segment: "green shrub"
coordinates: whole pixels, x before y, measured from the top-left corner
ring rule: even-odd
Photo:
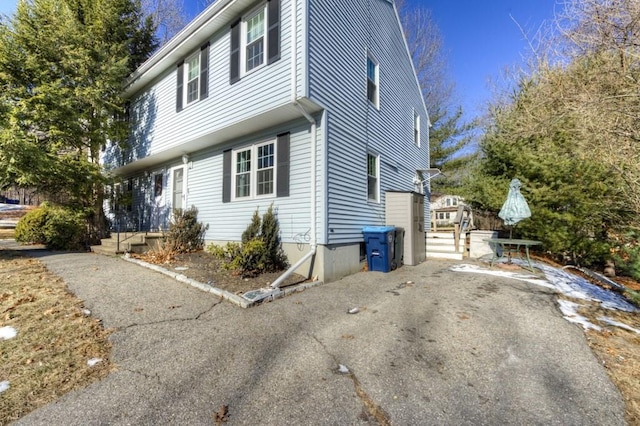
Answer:
[[[86,213],[66,207],[54,206],[48,203],[44,203],[39,207],[26,214],[17,224],[15,235],[16,241],[23,243],[44,244],[48,249],[63,250],[84,250],[87,246],[88,237]]]
[[[260,233],[261,229],[261,219],[257,208],[252,217],[252,220],[245,230],[242,234],[241,239],[242,243],[245,244],[250,241],[258,237]]]
[[[617,247],[613,251],[613,259],[617,269],[620,274],[630,277],[636,280],[640,280],[640,244],[638,243],[640,236],[640,231],[636,230],[630,230],[627,233],[616,238]]]
[[[45,244],[45,238],[44,229],[49,211],[49,207],[47,203],[44,203],[36,209],[30,211],[21,218],[18,222],[15,229],[15,238],[17,242],[29,244]]]
[[[285,269],[287,265],[287,260],[281,245],[279,234],[279,228],[276,216],[271,205],[261,220],[258,209],[254,212],[251,222],[242,234],[242,244],[228,242],[226,246],[209,245],[206,250],[216,257],[225,260],[224,268],[235,271],[244,276],[253,276],[265,272],[274,272]]]
[[[262,261],[265,251],[265,245],[263,241],[259,239],[254,239],[242,245],[240,252],[232,259],[232,261],[226,264],[228,269],[239,272],[244,277],[253,277],[265,271],[265,266]]]
[[[240,254],[242,247],[240,243],[234,242],[229,242],[224,246],[214,244],[210,244],[205,250],[215,257],[223,260],[227,263],[230,263],[234,258]]]
[[[204,237],[209,226],[197,221],[198,210],[194,205],[191,208],[185,210],[181,209],[174,209],[173,214],[173,219],[170,224],[168,231],[165,237],[166,245],[174,251],[178,253],[186,253],[203,249],[204,245]]]
[[[266,213],[263,215],[262,222],[261,232],[259,236],[264,243],[264,252],[261,260],[266,271],[272,272],[284,269],[287,265],[287,260],[281,245],[281,241],[279,235],[279,228],[276,216],[273,210],[273,205],[270,205]]]

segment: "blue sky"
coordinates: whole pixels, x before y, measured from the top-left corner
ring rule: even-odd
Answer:
[[[483,106],[491,98],[490,79],[500,79],[505,67],[517,66],[527,51],[527,42],[515,20],[529,36],[533,35],[544,21],[552,19],[556,10],[560,8],[554,0],[408,0],[409,4],[430,8],[433,17],[440,29],[444,39],[444,47],[448,58],[450,75],[456,86],[456,103],[462,105],[468,119],[481,111]],[[192,17],[202,9],[204,0],[184,0],[187,11]],[[0,14],[11,14],[18,0],[0,0]]]

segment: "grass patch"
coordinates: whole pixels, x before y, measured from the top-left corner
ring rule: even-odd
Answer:
[[[47,271],[39,261],[21,256],[18,251],[0,250],[0,327],[10,326],[17,331],[16,337],[6,340],[0,340],[0,381],[9,381],[10,387],[0,395],[0,424],[7,424],[75,389],[81,388],[106,376],[112,369],[109,359],[110,345],[108,338],[109,332],[104,330],[98,320],[84,314],[82,302],[67,290],[65,283],[57,276]],[[101,362],[89,368],[88,360],[101,357]]]

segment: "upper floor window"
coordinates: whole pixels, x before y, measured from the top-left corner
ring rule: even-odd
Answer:
[[[249,71],[263,64],[265,60],[265,50],[264,45],[266,20],[265,19],[265,8],[263,7],[255,12],[246,19],[244,27],[245,29],[245,59],[246,71]]]
[[[413,130],[414,144],[418,147],[420,147],[420,115],[414,110]]]
[[[187,69],[186,76],[186,82],[187,86],[186,95],[186,103],[187,105],[194,101],[198,100],[199,96],[199,88],[200,66],[200,54],[195,54],[190,58],[186,61],[185,65]]]
[[[208,97],[209,57],[209,42],[201,47],[200,51],[193,54],[183,61],[178,64],[177,75],[176,111],[180,112],[185,106]]]
[[[446,198],[446,205],[447,207],[456,206],[458,205],[458,201],[457,198]]]
[[[367,98],[376,108],[379,107],[379,66],[376,60],[369,54],[367,57]]]
[[[379,202],[379,156],[369,153],[367,156],[367,197],[369,201]]]
[[[267,0],[264,4],[230,26],[230,84],[236,83],[246,73],[266,64],[270,64],[280,59],[280,0]]]

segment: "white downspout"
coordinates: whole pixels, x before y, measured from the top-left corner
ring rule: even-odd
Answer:
[[[298,29],[297,20],[297,0],[292,0],[292,24],[291,51],[291,101],[295,103],[297,99],[297,61],[298,57],[297,48],[297,33]]]
[[[316,194],[317,180],[316,173],[317,129],[317,125],[316,121],[304,108],[298,101],[297,84],[297,61],[298,57],[297,46],[297,32],[298,28],[297,19],[297,0],[293,0],[292,4],[292,28],[291,55],[292,59],[291,70],[291,100],[294,106],[298,108],[310,124],[311,138],[311,151],[310,155],[311,167],[310,183],[311,185],[310,208],[311,230],[310,250],[299,260],[272,283],[269,287],[276,289],[296,270],[316,254],[317,245],[316,230],[316,209],[317,207]]]
[[[311,174],[310,178],[311,182],[311,191],[310,202],[311,212],[310,216],[311,222],[311,230],[310,251],[306,254],[279,277],[271,284],[270,288],[278,289],[282,282],[287,278],[305,262],[316,254],[317,245],[316,232],[316,188],[317,184],[316,171],[317,128],[317,124],[315,120],[297,101],[293,103],[299,108],[305,118],[310,122],[311,126]]]

